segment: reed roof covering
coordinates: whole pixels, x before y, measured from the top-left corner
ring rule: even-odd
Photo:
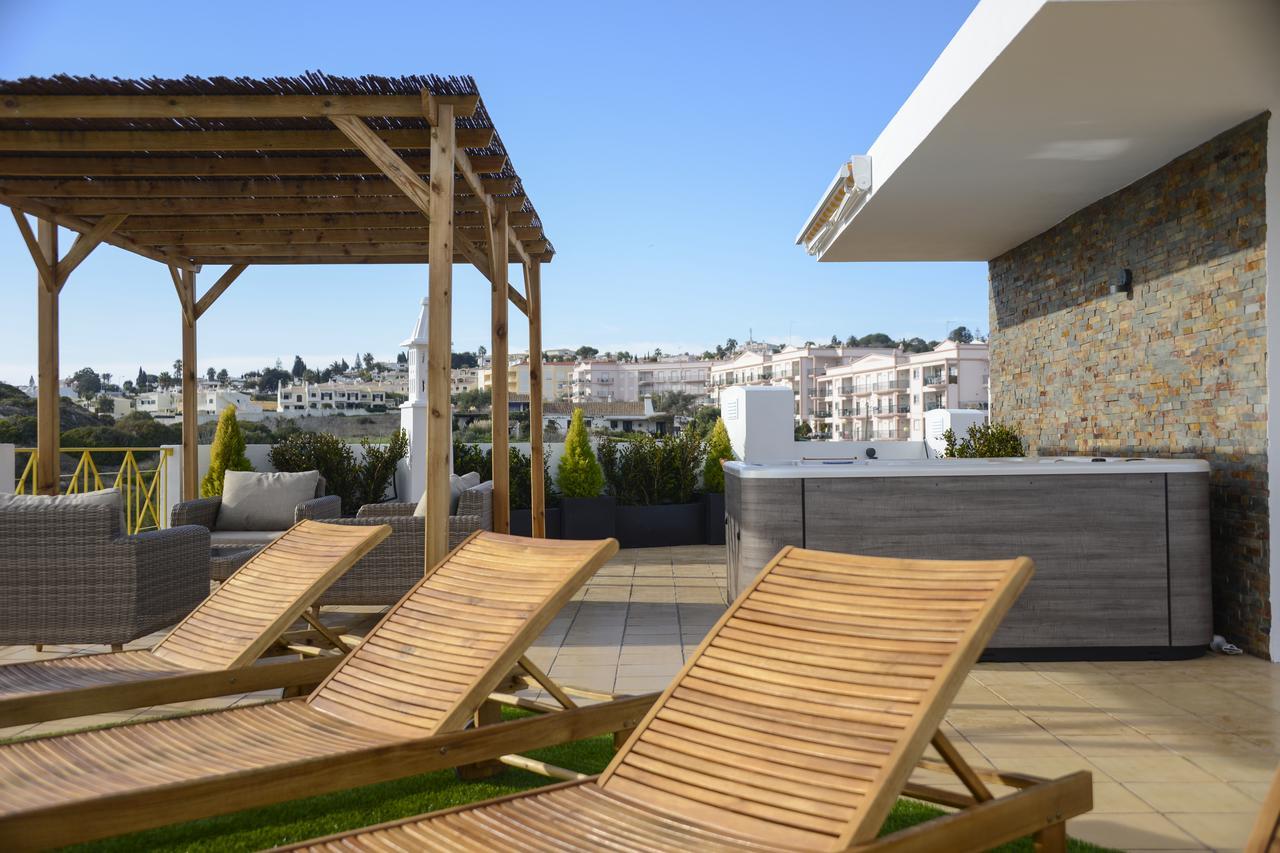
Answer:
[[[353,117],[364,123],[426,183],[430,181],[430,120],[439,103],[454,108],[457,143],[454,218],[458,261],[477,259],[476,246],[484,246],[493,217],[507,210],[514,260],[550,260],[554,251],[471,76],[339,77],[312,71],[298,77],[139,79],[62,76],[0,81],[0,203],[86,233],[110,218],[120,218],[105,241],[156,259],[183,265],[289,263],[425,263],[428,227],[420,205],[340,128]]]

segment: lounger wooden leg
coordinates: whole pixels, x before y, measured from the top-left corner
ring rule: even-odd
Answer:
[[[123,644],[111,644],[111,651],[114,653],[123,651]]]
[[[37,653],[39,653],[43,651],[43,644],[36,644],[34,648]]]
[[[1036,853],[1064,853],[1067,849],[1067,839],[1065,822],[1059,822],[1033,835],[1033,848]]]
[[[494,759],[460,766],[456,769],[458,778],[465,781],[474,781],[490,778],[504,771],[505,765],[498,759]],[[501,722],[501,704],[487,700],[479,706],[474,716],[474,724],[477,728]]]
[[[560,704],[562,708],[569,709],[576,708],[577,704],[569,697],[567,693],[526,656],[521,656],[518,662],[519,666]]]

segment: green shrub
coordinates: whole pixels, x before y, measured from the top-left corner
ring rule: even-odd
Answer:
[[[492,480],[492,456],[490,451],[482,450],[478,445],[462,442],[455,439],[453,445],[453,470],[456,475],[461,476],[468,473],[475,472],[480,474],[482,482]]]
[[[509,449],[509,483],[510,509],[515,510],[531,509],[532,480],[531,471],[531,457],[514,447]],[[544,448],[542,463],[543,467],[544,507],[558,506],[558,495],[553,487],[549,467],[548,451]]]
[[[353,451],[349,445],[332,434],[300,431],[291,434],[271,448],[269,458],[275,470],[283,472],[297,472],[317,470],[325,480],[327,493],[341,497],[343,515],[353,515],[359,507],[359,477]]]
[[[687,503],[692,501],[697,485],[698,474],[705,456],[704,446],[695,429],[687,428],[680,433],[660,440],[647,433],[640,433],[628,441],[604,440],[599,446],[598,455],[606,482],[608,493],[616,497],[620,505],[649,505]]]
[[[944,456],[950,458],[991,458],[1020,457],[1026,454],[1021,438],[1013,428],[1003,424],[987,422],[969,425],[966,438],[958,440],[953,430],[947,429],[943,434],[945,445]]]
[[[209,469],[201,482],[200,491],[201,497],[221,496],[223,489],[223,484],[226,471],[250,471],[254,470],[245,453],[246,443],[239,426],[235,406],[228,405],[221,414],[211,448]]]
[[[364,455],[357,472],[357,506],[381,502],[395,475],[398,463],[408,455],[408,436],[404,429],[397,429],[386,445],[374,445],[366,438],[361,440]]]
[[[599,496],[604,486],[604,474],[592,448],[581,408],[575,408],[566,437],[564,451],[558,466],[558,482],[561,493],[566,497],[579,498],[594,498]]]
[[[706,458],[703,468],[703,489],[709,493],[724,493],[724,476],[722,462],[734,459],[734,454],[729,436],[723,420],[718,417],[707,441]]]

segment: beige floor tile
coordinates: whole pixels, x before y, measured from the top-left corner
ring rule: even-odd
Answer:
[[[1062,735],[1061,739],[1080,754],[1090,758],[1106,756],[1132,756],[1165,755],[1168,751],[1158,743],[1130,729],[1126,731],[1116,727],[1117,734],[1091,734],[1087,735],[1067,734]]]
[[[1187,812],[1201,812],[1254,814],[1257,810],[1257,803],[1242,792],[1223,782],[1130,782],[1125,786],[1156,810],[1164,813]]]
[[[1053,757],[1066,758],[1073,755],[1071,748],[1059,740],[1046,733],[1039,737],[989,737],[971,736],[967,739],[985,756],[994,762],[1004,758],[1014,759],[1028,757]]]
[[[1187,756],[1187,759],[1220,780],[1228,782],[1265,782],[1270,780],[1276,772],[1276,761],[1268,752],[1252,755],[1231,754],[1227,755],[1197,754]]]
[[[1078,754],[1066,756],[1053,757],[1017,756],[996,760],[991,763],[1002,771],[1022,773],[1047,778],[1056,778],[1076,772],[1087,771],[1093,775],[1094,784],[1113,781],[1101,768]]]
[[[1260,782],[1232,782],[1228,784],[1245,794],[1257,803],[1263,803],[1270,788],[1270,782],[1258,781]]]
[[[1139,797],[1121,783],[1095,780],[1093,786],[1093,796],[1094,802],[1092,813],[1102,814],[1115,813],[1135,813],[1155,811],[1150,804]]]
[[[1103,846],[1125,850],[1204,850],[1204,845],[1163,815],[1150,812],[1128,813],[1095,813],[1086,814],[1068,821],[1068,834],[1074,838]]]
[[[1111,778],[1123,782],[1205,782],[1214,781],[1214,776],[1182,756],[1166,753],[1162,754],[1131,756],[1096,756],[1089,759]]]
[[[1220,851],[1240,849],[1245,846],[1253,822],[1245,816],[1219,813],[1175,813],[1168,816],[1171,821],[1210,849]]]

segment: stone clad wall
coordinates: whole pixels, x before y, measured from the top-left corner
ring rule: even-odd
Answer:
[[[1259,656],[1269,656],[1270,621],[1267,446],[1265,201],[1267,114],[1262,114],[1214,138],[990,262],[991,390],[993,419],[1016,425],[1036,454],[1180,455],[1210,460],[1215,629]],[[1133,298],[1108,293],[1109,282],[1124,267],[1133,270]]]

